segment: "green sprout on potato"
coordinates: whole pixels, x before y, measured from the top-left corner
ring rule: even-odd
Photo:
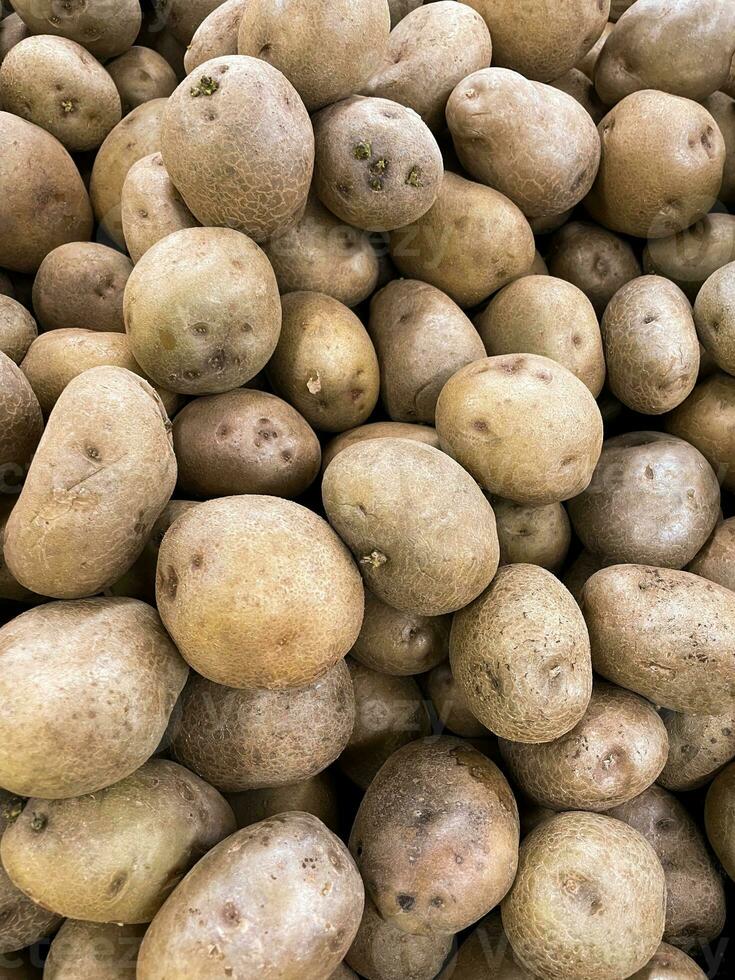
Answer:
[[[366,160],[370,158],[372,154],[371,142],[364,140],[356,144],[353,150],[353,155],[356,160]]]
[[[219,83],[214,79],[206,75],[201,77],[198,83],[190,89],[191,96],[195,98],[201,96],[212,96],[219,88]]]
[[[422,186],[421,176],[421,172],[420,168],[413,166],[407,175],[405,183],[409,186],[419,188]]]

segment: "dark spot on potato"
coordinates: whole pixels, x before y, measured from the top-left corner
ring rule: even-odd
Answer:
[[[45,814],[34,812],[30,822],[30,827],[33,832],[42,832],[47,827],[48,819]]]
[[[194,569],[198,569],[202,567],[203,563],[203,556],[200,554],[196,554],[191,561],[191,567]]]
[[[407,912],[413,908],[415,904],[415,897],[407,894],[399,894],[397,897],[397,903],[401,910]]]
[[[216,432],[216,436],[219,438],[224,438],[228,436],[230,432],[229,426],[225,423],[221,423]]]
[[[89,445],[86,449],[86,453],[89,458],[94,460],[98,460],[100,455],[99,450],[95,447]]]
[[[644,474],[647,479],[652,480],[654,477],[654,472],[651,466],[647,465],[644,470]]]
[[[643,318],[644,324],[649,324],[656,321],[657,317],[655,313],[647,313]]]
[[[174,567],[169,565],[165,571],[161,573],[161,589],[169,600],[174,600],[176,596],[179,582],[178,575]]]
[[[410,170],[405,181],[406,185],[416,188],[420,188],[422,185],[420,167],[414,166]]]
[[[292,460],[292,455],[290,452],[286,451],[282,451],[281,456],[282,460],[287,463],[291,462]]]
[[[187,380],[193,380],[197,379],[200,375],[201,371],[194,369],[188,369],[183,372],[183,377]],[[175,380],[175,374],[172,379]]]
[[[241,919],[240,913],[235,904],[231,901],[227,901],[223,906],[222,913],[224,920],[229,923],[238,924]]]
[[[439,896],[433,896],[430,901],[431,906],[436,907],[434,908],[439,908],[443,907],[444,903],[443,899]]]
[[[477,419],[472,422],[472,428],[480,432],[486,432],[488,429],[488,425],[483,419]]]
[[[128,880],[128,875],[124,872],[120,872],[112,878],[108,886],[107,891],[108,896],[113,897],[119,894]]]
[[[360,841],[357,845],[356,849],[356,853],[358,857],[362,856],[363,850],[363,845]]]
[[[199,335],[206,335],[208,332],[208,325],[202,322],[198,322],[192,325],[193,332]]]
[[[551,372],[546,369],[541,368],[534,372],[537,379],[545,383],[551,382],[552,378]]]

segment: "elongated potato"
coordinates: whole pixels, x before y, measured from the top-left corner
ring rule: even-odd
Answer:
[[[133,261],[137,263],[146,251],[161,239],[174,232],[195,227],[199,224],[184,203],[166,171],[161,154],[157,152],[144,157],[133,164],[125,177],[121,193],[121,222],[126,246]]]
[[[27,378],[14,362],[5,353],[0,353],[0,493],[18,493],[26,475],[43,432],[43,420],[37,399]]]

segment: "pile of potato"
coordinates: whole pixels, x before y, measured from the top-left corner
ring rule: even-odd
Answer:
[[[2,0],[0,35],[0,980],[687,980],[733,976],[735,949],[728,949],[735,860],[735,215],[735,2],[722,0]]]

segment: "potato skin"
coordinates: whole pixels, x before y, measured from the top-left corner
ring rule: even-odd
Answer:
[[[367,667],[384,674],[403,676],[422,673],[432,668],[447,657],[450,622],[449,616],[429,617],[400,611],[383,602],[365,589],[365,611],[360,633],[350,653],[352,657]]]
[[[364,605],[361,579],[348,551],[324,520],[296,503],[269,496],[247,495],[210,500],[182,515],[167,532],[160,548],[157,581],[157,603],[164,623],[185,658],[205,678],[231,687],[281,689],[305,685],[317,678],[346,654],[358,636]]]
[[[688,398],[666,418],[666,429],[675,436],[687,441],[703,454],[713,468],[723,487],[728,490],[735,490],[735,378],[722,372],[718,372],[698,384]]]
[[[718,715],[706,715],[677,712],[663,709],[660,714],[669,734],[669,754],[667,762],[658,779],[660,785],[674,792],[683,792],[700,788],[705,785],[728,763],[735,757],[735,712],[729,709]]]
[[[236,55],[238,51],[238,33],[240,22],[249,0],[226,0],[213,9],[198,26],[184,55],[184,65],[187,75],[205,62],[213,58],[228,55]]]
[[[507,565],[521,563],[537,565],[557,573],[567,556],[571,539],[570,523],[565,509],[561,503],[554,503],[537,507],[519,504],[496,497],[491,501],[495,513],[500,547],[500,565]]]
[[[22,40],[30,36],[30,32],[17,13],[11,13],[0,20],[0,66],[10,50]]]
[[[718,522],[709,539],[689,564],[686,570],[735,591],[735,517]]]
[[[714,271],[735,260],[735,215],[712,212],[686,230],[667,238],[650,240],[643,250],[643,264],[644,272],[668,278],[682,289],[692,303],[695,299],[702,285]]]
[[[392,755],[369,786],[358,811],[350,838],[350,847],[365,881],[366,889],[380,916],[393,927],[415,935],[453,934],[475,921],[500,902],[513,881],[517,864],[519,826],[517,806],[508,783],[494,763],[459,738],[441,737],[413,742]]]
[[[442,389],[436,408],[436,426],[440,442],[483,487],[492,493],[519,503],[542,505],[567,499],[580,493],[589,483],[600,454],[602,443],[602,421],[599,410],[588,388],[566,368],[546,357],[525,353],[490,357],[466,366],[455,374]]]
[[[631,977],[630,980],[707,980],[707,976],[689,956],[681,950],[666,943],[662,943],[654,955],[648,963]]]
[[[290,785],[247,791],[228,795],[227,799],[232,807],[239,829],[279,814],[297,810],[310,813],[317,817],[333,832],[338,833],[340,818],[338,791],[337,782],[332,770],[328,769],[309,778]]]
[[[222,0],[152,0],[154,13],[160,24],[165,23],[167,31],[184,47],[188,45],[197,29],[208,15],[219,6]]]
[[[43,420],[37,399],[25,375],[7,355],[0,353],[0,493],[18,493],[30,466],[43,432]]]
[[[445,968],[438,976],[437,980],[480,980],[487,971],[489,967],[493,969],[492,980],[536,980],[517,960],[502,927],[500,911],[496,909],[479,922],[461,945],[456,953],[448,962]]]
[[[735,669],[731,655],[735,625],[735,595],[730,590],[686,572],[640,565],[617,565],[599,571],[588,580],[582,593],[582,606],[590,636],[593,667],[598,674],[646,697],[655,704],[675,710],[700,714],[716,714],[730,709],[735,691]],[[701,623],[707,623],[706,645],[702,648]]]
[[[450,664],[445,660],[432,669],[428,674],[424,683],[425,690],[432,702],[441,725],[450,732],[464,738],[477,739],[489,737],[488,729],[477,719],[468,706],[467,700],[453,676]]]
[[[704,821],[708,841],[730,878],[735,880],[735,849],[733,845],[735,838],[735,764],[731,763],[719,773],[710,786],[705,800]]]
[[[438,449],[439,445],[438,437],[434,428],[425,425],[397,422],[376,422],[362,425],[345,431],[330,439],[323,448],[322,457],[322,467],[324,471],[333,458],[344,449],[353,444],[376,438],[397,438],[408,439],[426,444]]]
[[[138,962],[138,980],[173,980],[177,977],[195,975],[200,980],[219,980],[225,968],[265,980],[295,980],[328,976],[340,963],[360,925],[365,891],[353,861],[344,845],[314,815],[291,811],[238,831],[211,851],[186,878],[156,918],[144,938]],[[215,941],[222,957],[213,958],[210,951]],[[200,908],[200,917],[190,917],[189,907]]]
[[[149,248],[171,233],[187,228],[198,228],[199,224],[186,206],[166,171],[161,154],[157,152],[144,157],[133,164],[124,180],[121,193],[121,222],[126,246],[133,261],[137,263]]]
[[[518,873],[513,886],[502,907],[503,926],[518,960],[537,977],[546,980],[561,976],[568,980],[608,980],[629,975],[649,961],[662,939],[665,917],[666,890],[664,873],[655,851],[640,833],[620,821],[599,814],[568,811],[543,822],[521,843]]]
[[[715,120],[722,134],[726,149],[726,156],[721,187],[717,197],[730,207],[735,201],[735,100],[725,92],[717,91],[702,102]]]
[[[735,262],[730,262],[714,272],[701,287],[694,305],[694,318],[699,339],[718,367],[731,375],[735,374],[735,342],[733,338],[733,326],[735,322]]]
[[[80,920],[68,919],[64,923],[51,944],[44,968],[45,980],[82,980],[86,977],[93,977],[97,980],[134,980],[138,951],[145,929],[142,925],[120,925],[113,923],[93,923]]]
[[[551,87],[558,89],[575,99],[589,115],[596,126],[607,112],[607,108],[602,102],[596,92],[592,80],[583,72],[576,67],[571,69],[557,79],[550,83]]]
[[[101,61],[120,54],[132,46],[141,26],[142,17],[139,0],[100,0],[93,4],[75,4],[70,7],[59,8],[53,0],[13,0],[13,7],[34,35],[51,35],[69,38],[81,44]]]
[[[445,454],[421,443],[398,439],[378,439],[350,446],[337,455],[324,472],[322,498],[329,521],[355,555],[368,588],[381,600],[398,609],[426,616],[439,616],[464,607],[488,585],[497,569],[499,553],[493,510],[469,475]]]
[[[31,344],[38,334],[36,322],[34,318],[24,306],[9,295],[5,295],[0,292],[0,351],[11,359],[15,364],[20,364]]]
[[[123,115],[127,115],[131,110],[144,103],[156,99],[170,96],[178,84],[176,73],[163,56],[149,47],[135,45],[106,65],[106,69],[115,85],[119,95]]]

